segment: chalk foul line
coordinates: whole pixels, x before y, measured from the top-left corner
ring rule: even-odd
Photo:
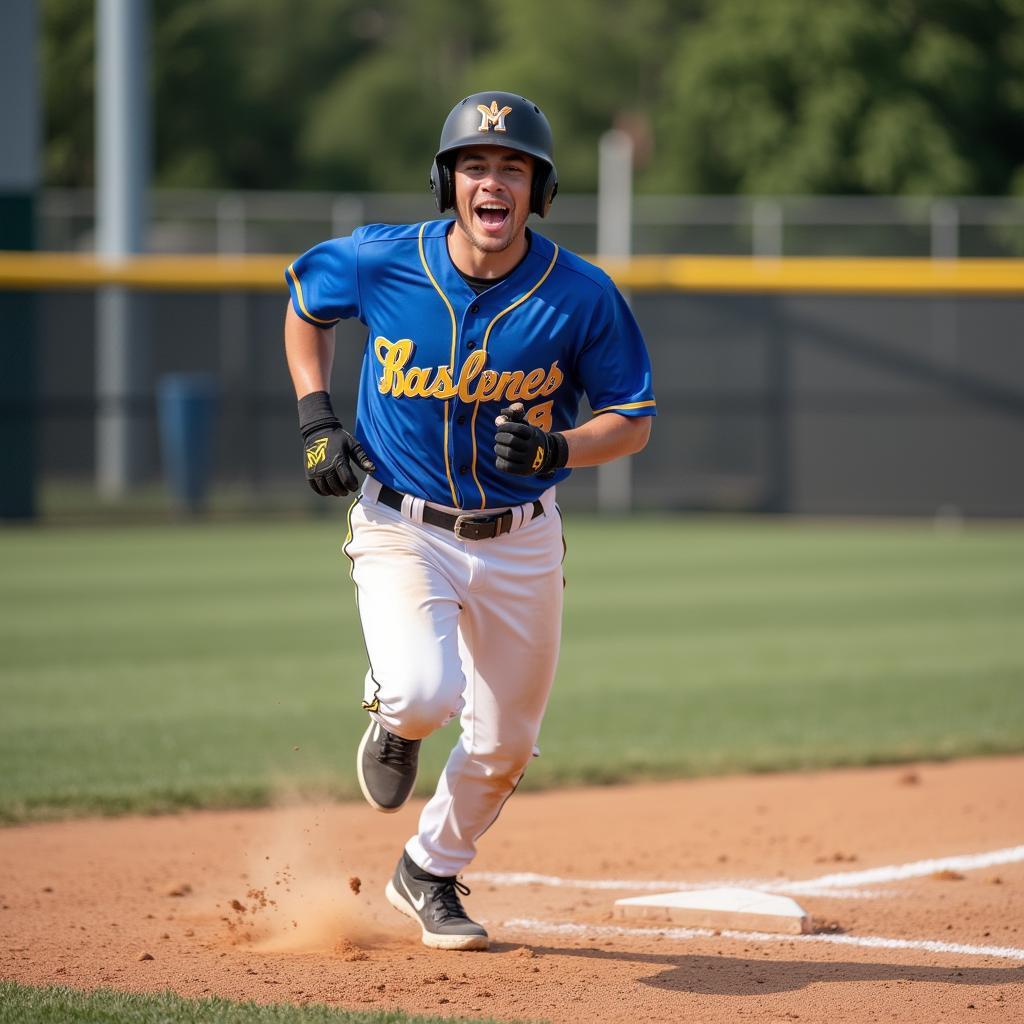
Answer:
[[[835,887],[856,887],[929,876],[941,871],[967,872],[985,868],[1024,861],[1024,845],[989,852],[930,859],[863,870],[833,873],[809,880],[790,882],[778,887],[779,891],[796,892],[812,889],[827,889]]]
[[[503,886],[519,886],[536,885],[577,889],[650,892],[687,891],[722,886],[736,886],[766,891],[851,899],[875,898],[881,894],[860,887],[928,876],[943,871],[965,872],[1024,861],[1024,845],[984,853],[944,857],[855,871],[835,872],[807,880],[765,879],[706,881],[696,883],[690,880],[574,879],[529,872],[467,872],[464,880]]]
[[[1024,949],[1012,947],[974,945],[927,940],[912,940],[872,936],[858,936],[825,933],[796,935],[697,928],[630,928],[617,926],[550,922],[529,918],[506,920],[501,926],[505,930],[574,938],[650,938],[657,937],[680,941],[711,937],[741,940],[745,942],[771,943],[775,942],[818,943],[874,949],[908,950],[971,956],[985,956],[1024,961]]]

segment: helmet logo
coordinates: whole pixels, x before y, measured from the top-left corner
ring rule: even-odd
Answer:
[[[499,110],[497,100],[492,100],[490,107],[480,103],[476,109],[483,115],[477,131],[488,132],[493,125],[493,130],[497,132],[506,132],[505,117],[512,112],[512,108],[506,105]]]

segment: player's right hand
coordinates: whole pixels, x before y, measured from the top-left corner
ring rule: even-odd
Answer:
[[[305,439],[306,477],[312,489],[322,496],[344,496],[357,490],[359,485],[353,469],[353,464],[369,474],[377,469],[358,441],[339,424],[335,427],[326,427],[311,432]]]
[[[500,471],[522,476],[537,475],[546,479],[568,463],[568,444],[560,432],[547,432],[526,422],[526,412],[523,403],[517,402],[503,409],[495,421],[496,431],[494,448],[496,468]]]

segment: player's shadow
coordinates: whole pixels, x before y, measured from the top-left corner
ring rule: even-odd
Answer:
[[[836,961],[812,961],[750,957],[636,953],[624,951],[530,945],[536,954],[628,962],[666,968],[658,973],[637,979],[641,983],[660,990],[710,995],[753,995],[794,991],[825,982],[896,982],[939,983],[971,986],[1019,983],[1024,980],[1024,967],[994,968],[990,967],[934,966]]]

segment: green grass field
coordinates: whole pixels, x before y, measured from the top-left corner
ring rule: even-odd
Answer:
[[[59,987],[32,988],[0,980],[0,1024],[24,1024],[27,1020],[37,1024],[111,1024],[169,1024],[176,1021],[209,1024],[444,1024],[451,1021],[451,1017],[413,1016],[398,1012],[348,1011],[315,1005],[295,1006],[282,1004],[266,1005],[233,1002],[217,998],[197,1000],[181,998],[170,993],[145,995],[102,990],[87,993]],[[488,1024],[491,1020],[460,1018],[466,1024]]]
[[[614,523],[569,516],[565,636],[559,677],[527,786],[948,757],[1024,750],[1024,526],[977,526],[942,532],[925,523],[849,524],[647,518]],[[366,718],[359,707],[366,665],[338,523],[317,521],[106,528],[6,528],[0,535],[0,819],[10,821],[64,814],[258,804],[290,792],[355,797],[354,750]],[[450,745],[451,735],[427,741],[420,791],[429,791]]]

